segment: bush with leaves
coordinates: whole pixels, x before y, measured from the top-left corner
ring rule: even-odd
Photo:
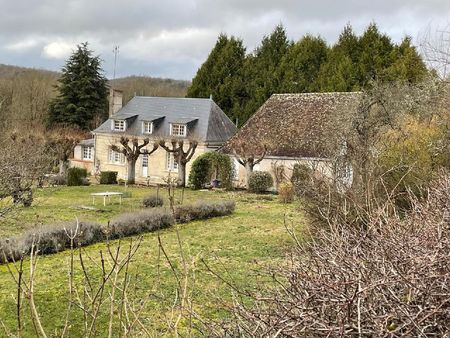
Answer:
[[[87,170],[84,168],[72,167],[67,170],[67,185],[70,186],[78,186],[85,185],[85,180],[84,180],[87,176]]]
[[[117,178],[118,172],[112,171],[102,171],[100,174],[100,184],[117,184]]]
[[[252,192],[261,193],[266,191],[273,186],[273,179],[270,173],[269,172],[261,171],[255,171],[250,175],[249,182],[249,190]]]
[[[149,208],[159,207],[163,206],[164,203],[162,198],[160,196],[156,195],[150,195],[145,197],[144,196],[143,203],[144,207]]]
[[[192,165],[188,180],[193,189],[201,189],[214,178],[220,180],[221,186],[227,189],[232,189],[232,182],[234,174],[234,168],[230,156],[217,152],[208,152],[201,155],[195,159]]]

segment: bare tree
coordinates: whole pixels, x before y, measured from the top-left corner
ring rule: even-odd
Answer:
[[[167,145],[165,140],[160,140],[159,145],[169,153],[172,153],[174,157],[174,161],[178,164],[178,186],[183,187],[186,185],[186,165],[192,158],[194,154],[197,147],[198,143],[195,139],[189,139],[188,144],[187,150],[185,150],[185,141],[181,139],[172,139],[169,143],[169,145]]]
[[[59,174],[64,176],[69,164],[69,159],[72,154],[75,147],[80,141],[88,137],[88,134],[78,129],[67,127],[62,127],[53,128],[45,132],[46,142],[50,152],[54,154],[55,157],[59,164]]]
[[[239,164],[245,167],[246,171],[246,188],[249,189],[249,185],[250,177],[254,170],[254,167],[258,164],[265,158],[267,151],[267,147],[263,146],[258,153],[252,153],[254,152],[249,153],[244,145],[241,145],[234,148],[233,152]]]
[[[127,180],[129,184],[135,184],[135,171],[136,163],[140,155],[144,154],[149,155],[156,151],[159,146],[157,142],[153,143],[153,147],[150,151],[145,147],[150,144],[150,139],[148,138],[143,139],[141,145],[139,138],[130,138],[123,135],[118,142],[121,145],[113,144],[111,147],[112,150],[123,154],[127,160],[128,166],[128,178]]]
[[[4,137],[0,142],[3,150],[3,154],[0,160],[0,198],[5,199],[12,198],[13,205],[6,203],[4,208],[0,212],[0,216],[4,214],[11,209],[14,205],[21,204],[25,206],[30,206],[33,200],[33,189],[40,184],[45,174],[50,171],[52,164],[53,157],[48,151],[44,140],[39,134],[35,135],[19,135],[15,133]]]

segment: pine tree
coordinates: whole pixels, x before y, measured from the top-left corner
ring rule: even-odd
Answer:
[[[254,53],[248,56],[245,65],[245,74],[246,86],[249,97],[247,101],[240,117],[240,123],[243,124],[270,96],[274,93],[278,92],[279,84],[277,73],[281,61],[290,48],[291,44],[286,35],[285,29],[282,25],[278,25],[269,36],[264,37],[259,47],[255,49]]]
[[[107,80],[103,73],[99,56],[93,56],[92,51],[88,49],[88,43],[86,42],[77,46],[77,48],[67,61],[62,70],[62,75],[58,82],[57,88],[60,94],[50,103],[49,112],[48,125],[51,126],[57,125],[76,126],[84,130],[87,130],[99,124],[108,118],[108,98]]]
[[[232,120],[238,119],[241,108],[248,96],[243,77],[243,68],[245,57],[245,50],[242,40],[231,37],[221,34],[207,59],[198,70],[196,75],[192,81],[192,85],[188,89],[187,97],[201,97],[206,98],[212,95],[214,100]]]
[[[313,92],[319,90],[318,77],[321,66],[326,60],[328,48],[324,40],[320,37],[314,37],[310,35],[306,35],[291,47],[281,62],[278,73],[280,83],[279,90],[288,93],[294,93]]]

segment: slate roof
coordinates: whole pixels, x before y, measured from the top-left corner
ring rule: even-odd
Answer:
[[[95,130],[94,133],[110,133],[121,135],[149,136],[156,138],[170,138],[169,131],[169,123],[176,123],[187,124],[188,128],[188,137],[194,137],[198,140],[208,143],[215,143],[222,144],[235,134],[237,129],[231,121],[212,99],[188,98],[146,97],[141,96],[137,96],[133,98],[115,114]],[[112,119],[123,119],[127,121],[127,129],[125,132],[111,131]],[[142,133],[142,121],[152,121],[154,128],[153,134],[149,135]]]
[[[360,92],[336,92],[332,93],[273,94],[247,122],[223,147],[223,152],[249,156],[260,156],[265,146],[268,156],[295,157],[306,157],[325,158],[330,156],[331,152],[342,146],[344,141],[342,138],[345,133],[344,129],[349,127],[351,123],[349,119],[356,111],[362,95]]]

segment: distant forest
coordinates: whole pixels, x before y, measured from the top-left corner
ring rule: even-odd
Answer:
[[[0,64],[0,131],[15,129],[20,130],[23,128],[34,128],[43,126],[47,117],[49,103],[51,99],[55,97],[57,93],[55,89],[60,73],[46,70],[26,68]],[[144,76],[128,76],[130,77],[119,78],[110,82],[114,87],[124,91],[124,103],[128,102],[134,95],[185,97],[190,82],[186,81],[148,77]]]

